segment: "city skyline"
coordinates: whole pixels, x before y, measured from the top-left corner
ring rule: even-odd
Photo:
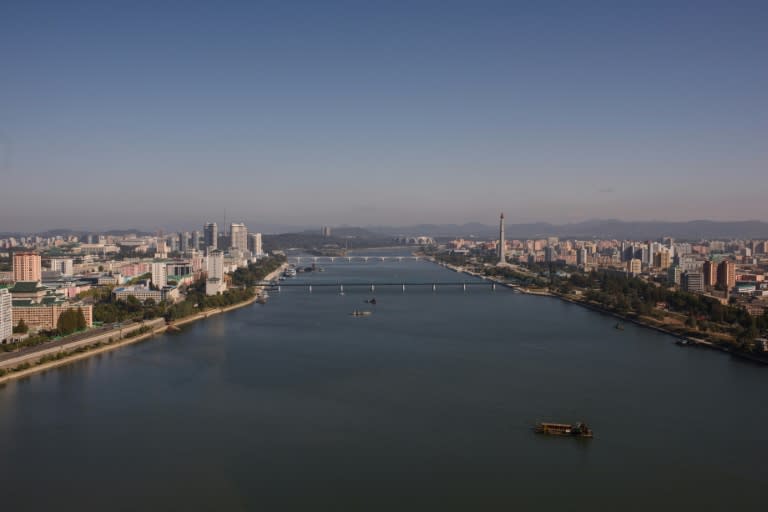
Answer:
[[[723,4],[647,3],[637,6],[605,6],[426,3],[408,7],[334,3],[236,4],[226,9],[189,5],[83,6],[8,4],[0,21],[0,54],[5,66],[0,95],[0,180],[11,185],[0,190],[0,230],[162,228],[153,222],[160,217],[171,226],[199,225],[227,207],[233,220],[304,226],[309,218],[328,225],[359,224],[466,223],[492,218],[500,209],[517,222],[573,222],[595,218],[686,220],[705,218],[739,220],[768,218],[765,181],[768,72],[762,63],[768,39],[761,26],[767,6],[749,2]]]

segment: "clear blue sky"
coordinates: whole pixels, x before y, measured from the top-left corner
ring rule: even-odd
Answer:
[[[699,218],[768,220],[768,2],[588,2],[374,1],[248,2],[48,2],[4,0],[0,5],[0,230],[193,227],[207,219],[220,220],[225,206],[231,219],[259,224],[392,224],[477,221],[493,223],[502,208],[510,222],[542,221],[565,222],[596,218],[683,220]]]

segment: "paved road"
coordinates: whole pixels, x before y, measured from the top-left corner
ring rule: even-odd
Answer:
[[[115,327],[111,324],[108,326],[94,328],[84,332],[75,334],[65,337],[60,340],[41,344],[36,346],[27,348],[14,352],[0,353],[0,362],[38,352],[52,348],[59,347],[88,338],[103,334],[112,331],[119,333],[121,328],[126,328],[130,326],[139,324],[126,323],[121,327]]]

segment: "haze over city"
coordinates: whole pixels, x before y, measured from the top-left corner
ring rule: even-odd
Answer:
[[[163,3],[5,2],[0,17],[0,180],[0,231],[192,227],[223,216],[255,224],[310,225],[492,222],[503,208],[510,222],[573,222],[593,218],[633,220],[766,220],[768,113],[766,3],[648,2],[616,6],[581,3],[441,2],[405,4],[358,2]]]

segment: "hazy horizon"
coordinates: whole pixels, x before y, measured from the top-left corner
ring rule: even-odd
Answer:
[[[509,223],[544,222],[563,224],[592,219],[683,221],[702,219],[768,220],[767,192],[768,132],[767,3],[647,2],[637,5],[472,3],[447,1],[400,5],[341,2],[246,2],[217,7],[204,3],[8,2],[4,3],[0,23],[0,231],[41,231],[60,228],[90,230],[187,228],[226,218],[252,225],[333,225],[493,224],[503,209]]]
[[[319,231],[321,227],[326,226],[336,229],[350,229],[389,230],[399,228],[416,228],[420,226],[450,226],[454,225],[460,227],[475,225],[495,230],[498,226],[498,217],[489,221],[445,222],[436,223],[422,222],[415,222],[403,224],[391,224],[381,223],[359,224],[348,223],[334,224],[303,223],[295,224],[251,222],[246,219],[227,219],[226,225],[227,229],[231,223],[244,222],[248,228],[250,232],[263,232],[269,234],[310,231]],[[9,233],[30,234],[63,231],[94,233],[100,233],[118,231],[152,233],[160,231],[167,234],[182,231],[202,230],[204,222],[198,224],[192,224],[140,226],[135,225],[115,226],[110,226],[99,228],[90,228],[79,226],[51,226],[43,229],[31,230],[0,230],[0,233]],[[698,222],[707,223],[741,223],[760,222],[768,226],[768,222],[757,219],[744,219],[733,221],[727,221],[715,219],[694,219],[681,221],[673,220],[645,219],[628,220],[614,219],[599,219],[595,218],[563,223],[540,221],[517,222],[505,215],[505,224],[507,231],[516,226],[524,226],[540,224],[548,224],[556,228],[560,228],[590,223],[605,223],[620,222],[628,225],[639,224],[652,224],[656,223],[681,224]],[[223,234],[223,219],[209,218],[205,222],[215,222]],[[401,234],[415,235],[420,233],[405,233]]]

